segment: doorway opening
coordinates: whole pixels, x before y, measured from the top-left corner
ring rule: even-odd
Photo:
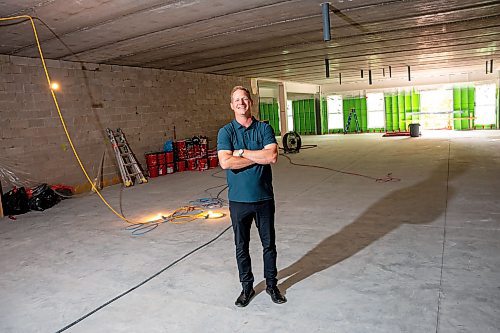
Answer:
[[[449,89],[440,89],[434,90],[421,91],[421,104],[420,127],[424,129],[452,129],[453,121],[453,90]]]

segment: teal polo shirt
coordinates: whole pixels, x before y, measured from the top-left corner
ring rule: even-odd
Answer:
[[[274,197],[272,182],[272,174],[271,165],[266,165],[254,164],[244,168],[234,170],[230,169],[226,170],[227,180],[229,188],[228,199],[231,201],[249,203],[273,199]],[[260,150],[269,144],[277,143],[275,137],[272,127],[265,123],[259,121],[252,117],[252,123],[247,129],[235,120],[233,120],[218,131],[217,150],[226,150],[235,151],[240,149],[255,150]]]

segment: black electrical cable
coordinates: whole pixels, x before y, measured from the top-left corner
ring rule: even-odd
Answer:
[[[195,207],[201,207],[205,209],[209,209],[220,208],[226,205],[226,200],[220,198],[221,193],[228,188],[228,184],[221,184],[203,190],[210,195],[210,198],[203,198],[195,200],[189,202],[189,205]],[[157,228],[161,224],[165,222],[171,222],[174,220],[170,218],[163,217],[164,220],[157,222],[153,221],[148,223],[140,223],[132,224],[126,227],[125,230],[132,231],[132,236],[141,236]],[[120,188],[119,203],[120,215],[125,216],[123,212],[122,197],[124,187],[123,184]],[[224,188],[218,192],[215,198],[209,191],[210,190],[224,186]],[[218,178],[226,178],[224,177],[219,177],[215,176],[215,175],[225,170],[221,169],[221,170],[214,172],[211,176]],[[175,218],[175,212],[171,217]],[[196,218],[193,219],[189,221],[195,220]]]
[[[302,150],[303,149],[308,149],[317,148],[317,145],[313,145],[311,144],[309,145],[302,145],[300,149]]]
[[[340,173],[349,175],[362,177],[374,180],[377,182],[389,182],[391,181],[396,182],[402,180],[398,178],[391,177],[392,173],[388,173],[385,177],[381,178],[377,178],[357,173],[345,171],[340,170],[322,166],[313,165],[305,164],[301,164],[293,162],[288,156],[284,154],[279,154],[287,159],[288,159],[289,163],[296,166],[308,167],[322,169]]]
[[[222,184],[215,186],[205,189],[204,192],[208,193],[210,196],[210,194],[209,190],[217,188],[224,186],[227,186],[227,184]]]
[[[25,22],[30,20],[27,18],[16,22],[10,23],[8,23],[0,24],[0,28],[3,27],[5,27],[17,25],[24,23]]]
[[[224,171],[224,169],[222,169],[220,170],[215,172],[210,176],[217,178],[226,179],[226,177],[215,176],[218,174]]]
[[[70,328],[100,310],[117,300],[126,295],[150,281],[176,264],[189,256],[194,253],[216,241],[219,238],[228,230],[233,227],[230,225],[220,233],[216,237],[192,250],[151,276],[128,290],[122,293],[98,307],[76,320],[70,324],[57,331],[59,333],[64,331]]]
[[[159,222],[153,222],[149,223],[137,223],[128,225],[125,229],[125,230],[130,231],[132,231],[132,235],[135,236],[140,236],[145,234],[155,229],[159,226]],[[124,186],[123,183],[120,188],[119,200],[119,204],[120,214],[125,217],[123,211],[122,198]]]
[[[155,229],[159,226],[159,223],[151,223],[143,224],[145,223],[140,223],[138,224],[133,224],[127,227],[126,226],[126,230],[131,231],[133,236],[140,236],[145,234]]]
[[[218,192],[217,197],[218,199],[220,195],[220,194],[229,187],[228,186],[227,184],[223,189]]]
[[[79,318],[61,329],[58,330],[57,333],[65,331],[100,310],[117,300],[126,295],[150,281],[157,276],[192,254],[209,245],[218,239],[233,226],[231,224],[215,237],[191,251],[187,253],[167,266],[135,286],[117,296]],[[36,17],[32,18],[39,20],[43,25],[47,27],[50,32],[73,54],[73,52],[44,21]],[[158,226],[158,223],[136,226],[136,230],[151,229],[143,233],[148,232],[154,229]],[[122,197],[123,185],[120,190],[120,210],[123,216],[122,205]],[[22,23],[27,20],[22,20],[24,21],[8,24],[1,24],[0,26],[7,26],[16,25]],[[220,195],[227,187],[227,186],[218,193],[217,199]],[[221,176],[216,178],[222,178]]]
[[[308,149],[317,148],[317,145],[309,144],[311,145],[302,145],[300,149],[302,150],[303,149]],[[286,150],[282,147],[277,147],[281,150]]]
[[[89,317],[93,314],[126,295],[150,281],[154,278],[158,276],[179,262],[198,251],[214,242],[230,229],[233,227],[230,225],[221,232],[215,237],[191,251],[187,253],[181,257],[159,271],[146,279],[135,286],[122,293],[98,307],[64,327],[55,333],[59,333],[65,331],[85,319]],[[222,192],[228,188],[227,184],[217,195],[216,199],[220,199],[219,197]],[[122,185],[120,193],[120,210],[122,209],[121,200],[121,194],[123,189]],[[158,225],[149,225],[150,228],[155,229]],[[138,229],[147,228],[147,226],[139,226]],[[215,172],[217,173],[221,171]],[[219,187],[224,185],[220,185]]]
[[[47,24],[41,19],[39,17],[33,16],[32,18],[39,21],[42,25],[44,25],[55,38],[72,54],[77,60],[82,66],[83,64],[83,63],[74,51],[63,41],[61,37],[59,37],[55,31]]]

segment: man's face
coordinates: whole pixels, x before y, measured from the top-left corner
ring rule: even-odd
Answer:
[[[232,94],[232,99],[230,104],[231,108],[235,113],[235,115],[249,115],[251,111],[252,101],[245,91],[243,90],[237,90]]]

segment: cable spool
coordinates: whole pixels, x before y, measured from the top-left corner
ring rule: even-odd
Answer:
[[[284,153],[298,153],[301,147],[301,138],[298,133],[294,131],[290,131],[285,134],[283,138],[283,145]]]

